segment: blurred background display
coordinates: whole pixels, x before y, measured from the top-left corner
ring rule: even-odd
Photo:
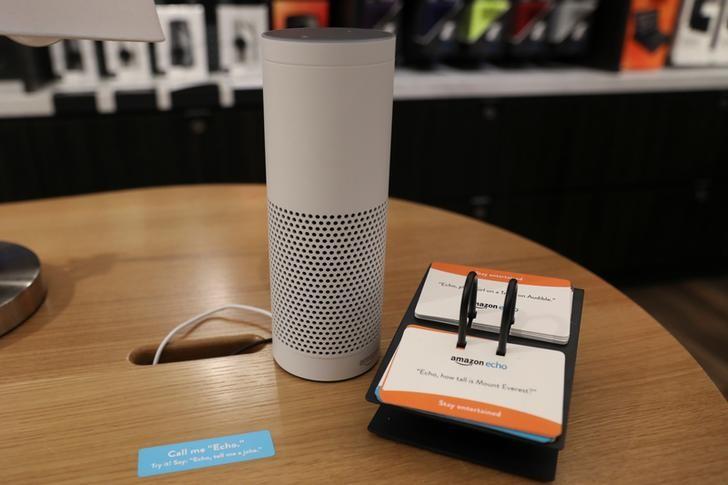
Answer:
[[[114,42],[96,43],[93,48],[80,41],[68,41],[52,47],[42,54],[4,40],[0,45],[0,79],[14,79],[24,82],[27,90],[33,91],[45,84],[66,81],[70,84],[153,78],[159,80],[178,77],[204,78],[216,73],[229,72],[233,60],[247,65],[248,72],[257,65],[257,36],[261,30],[286,28],[335,26],[381,29],[397,33],[399,39],[398,64],[426,70],[444,66],[467,70],[500,67],[516,69],[532,66],[558,69],[567,66],[585,66],[612,71],[627,70],[654,70],[672,66],[728,66],[728,12],[726,0],[433,0],[273,0],[266,2],[201,0],[197,2],[157,2],[168,41],[161,46],[134,46],[130,43],[116,47]]]
[[[664,316],[696,314],[695,306],[712,308],[701,321],[728,319],[724,303],[681,303],[678,294],[711,294],[704,285],[728,291],[728,227],[725,223],[728,186],[728,0],[273,0],[268,2],[203,0],[195,2],[157,2],[166,42],[155,44],[66,40],[44,49],[30,49],[0,38],[0,202],[173,184],[265,182],[265,165],[259,35],[270,28],[329,26],[384,29],[398,35],[390,194],[448,209],[504,227],[552,248],[638,296],[647,308]],[[727,342],[727,325],[705,329],[704,342]],[[669,300],[649,290],[660,287],[672,290]]]

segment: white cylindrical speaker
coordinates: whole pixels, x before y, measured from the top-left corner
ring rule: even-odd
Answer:
[[[395,39],[390,33],[359,29],[333,28],[325,29],[288,29],[264,33],[262,38],[269,245],[273,323],[273,354],[277,364],[293,375],[316,381],[342,380],[362,374],[376,363],[379,352],[385,254]]]

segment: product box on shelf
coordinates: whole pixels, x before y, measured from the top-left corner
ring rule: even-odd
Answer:
[[[288,28],[321,27],[326,27],[330,25],[330,6],[328,0],[272,0],[271,7],[272,28],[276,30]]]
[[[0,81],[21,81],[26,92],[35,91],[47,83],[53,78],[49,50],[45,48],[32,48],[18,44],[7,38],[0,37]]]
[[[457,26],[460,16],[467,4],[462,0],[431,0],[427,1],[406,3],[404,10],[404,52],[407,62],[416,65],[427,66],[453,57],[458,53]]]
[[[551,15],[547,36],[548,42],[551,47],[551,55],[556,58],[583,56],[588,52],[593,28],[593,21],[598,4],[598,0],[558,0]]]
[[[0,37],[0,80],[17,80],[21,79],[20,64],[17,53],[18,44],[7,38]]]
[[[712,54],[712,63],[716,65],[724,66],[728,65],[728,0],[723,0],[722,13],[718,25],[716,35],[714,42],[714,48]]]
[[[99,80],[99,67],[95,42],[90,40],[67,39],[56,43],[50,46],[51,59],[53,72],[64,88],[88,88],[96,86]]]
[[[403,0],[339,0],[331,4],[331,10],[332,22],[334,26],[363,28],[367,28],[387,31],[393,33],[398,32],[398,25],[404,2]]]
[[[461,48],[462,60],[474,62],[496,60],[503,57],[506,51],[505,39],[509,25],[509,21],[512,4],[511,0],[472,0],[459,16],[457,34],[457,38]]]
[[[553,0],[516,0],[513,7],[508,38],[510,55],[516,58],[540,58],[548,53],[547,33],[549,29],[549,24],[555,4]]]
[[[599,3],[594,20],[592,46],[590,50],[590,62],[593,66],[610,70],[638,70],[661,69],[665,64],[674,35],[680,0],[604,0]]]
[[[405,0],[338,0],[331,3],[331,21],[333,26],[340,27],[347,27],[366,28],[386,31],[397,35],[396,54],[398,63],[403,60],[402,51],[403,42],[402,21],[402,16]]]
[[[165,41],[154,44],[155,62],[155,70],[157,74],[169,79],[192,80],[207,78],[209,71],[207,49],[206,24],[203,5],[196,4],[181,4],[179,5],[161,5],[157,7],[160,21],[165,37]]]
[[[721,11],[725,2],[721,0],[684,0],[671,53],[671,61],[674,66],[703,66],[711,64],[714,58],[714,51],[716,47],[720,22]]]
[[[107,41],[103,43],[103,50],[105,74],[113,79],[118,85],[142,83],[151,81],[153,73],[150,52],[150,44],[142,42],[129,42]]]
[[[621,61],[621,67],[626,70],[658,69],[664,67],[674,34],[677,15],[681,0],[633,0],[626,27],[623,55]]]
[[[236,76],[259,72],[261,68],[260,52],[260,37],[262,33],[268,30],[268,8],[264,5],[236,5],[222,4],[217,7],[217,23],[219,66],[222,71],[229,72],[232,76]]]

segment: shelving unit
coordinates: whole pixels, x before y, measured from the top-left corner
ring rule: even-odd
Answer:
[[[449,68],[441,68],[431,71],[420,71],[404,68],[398,70],[395,79],[395,100],[413,100],[467,98],[500,98],[550,96],[566,96],[652,92],[672,92],[728,90],[728,68],[677,69],[671,68],[656,71],[615,73],[580,67],[568,68],[549,68],[505,69],[493,67],[476,71],[466,71]],[[0,82],[0,118],[37,117],[52,116],[55,112],[53,99],[55,94],[65,91],[58,85],[53,85],[34,93],[24,93],[19,82]],[[233,79],[220,75],[214,75],[202,82],[171,83],[161,80],[145,88],[156,93],[157,107],[163,111],[172,108],[171,93],[178,90],[201,85],[217,85],[219,89],[219,104],[225,108],[235,105],[235,91],[260,90],[263,82],[259,76],[252,76],[246,79]],[[114,112],[114,92],[122,92],[109,83],[103,83],[95,89],[97,111],[104,113]]]
[[[395,78],[395,98],[402,99],[475,98],[504,97],[555,96],[631,93],[638,92],[695,91],[728,89],[728,68],[682,69],[672,68],[656,71],[634,72],[611,72],[580,67],[571,68],[491,69],[470,72],[444,68],[436,71],[424,72],[401,70]]]
[[[582,68],[487,69],[471,72],[443,68],[428,72],[400,69],[395,77],[390,180],[390,195],[477,217],[535,240],[603,275],[619,277],[700,270],[711,271],[728,267],[728,234],[723,223],[728,193],[728,68],[668,69],[662,71],[613,73]],[[205,84],[156,82],[138,86],[118,98],[110,83],[63,97],[60,85],[26,95],[19,83],[0,83],[0,130],[0,202],[158,185],[265,181],[264,118],[260,77],[236,79],[214,74]],[[676,262],[675,251],[685,255]]]

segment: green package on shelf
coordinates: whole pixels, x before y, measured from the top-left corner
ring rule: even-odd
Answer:
[[[508,0],[474,0],[464,13],[463,19],[460,23],[458,33],[458,40],[468,44],[473,44],[483,37],[490,27],[510,9],[510,3]]]

